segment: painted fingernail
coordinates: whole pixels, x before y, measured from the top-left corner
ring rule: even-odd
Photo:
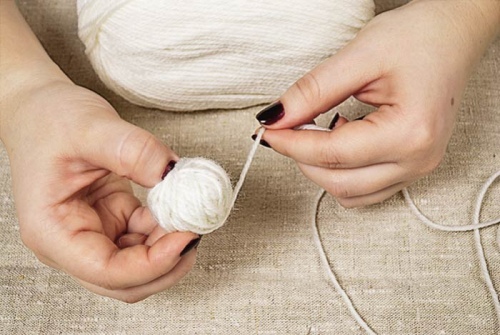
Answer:
[[[358,120],[363,120],[364,119],[366,115],[363,115],[363,116],[356,118],[355,121]]]
[[[284,108],[281,102],[279,101],[278,101],[266,107],[257,114],[256,117],[259,122],[264,125],[270,125],[275,123],[281,119],[285,115]]]
[[[171,170],[175,167],[176,163],[176,161],[173,161],[173,160],[169,162],[162,175],[161,178],[163,180]]]
[[[336,113],[330,123],[328,127],[329,130],[330,128],[330,130],[334,128],[335,126],[335,125],[339,119],[340,116],[339,113]]]
[[[183,256],[194,248],[196,248],[199,244],[201,240],[201,236],[199,237],[194,239],[189,242],[181,252],[180,254],[181,258]]]
[[[199,235],[199,239],[200,239],[198,243],[194,246],[194,249],[197,249],[201,240],[201,239],[203,236],[204,235]]]
[[[259,144],[265,147],[270,148],[271,148],[271,147],[268,142],[264,140],[260,140],[260,143]],[[254,140],[254,142],[257,136],[256,134],[255,134],[251,136],[252,140]]]

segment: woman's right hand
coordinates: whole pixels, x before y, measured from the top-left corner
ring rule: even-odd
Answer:
[[[149,133],[121,119],[111,105],[98,95],[63,78],[30,87],[15,96],[16,103],[10,103],[11,110],[3,111],[1,135],[10,159],[14,197],[18,214],[22,240],[44,264],[67,272],[92,292],[133,303],[176,284],[191,268],[195,261],[196,251],[186,252],[196,246],[199,237],[192,233],[164,233],[150,213],[133,194],[128,178],[145,187],[152,187],[159,182],[168,164],[178,159],[177,155]]]
[[[0,138],[4,144],[10,160],[14,198],[18,215],[22,240],[43,263],[66,272],[91,291],[127,302],[136,302],[175,284],[190,270],[195,261],[196,251],[191,251],[200,240],[194,233],[165,233],[157,224],[150,213],[133,194],[129,179],[145,187],[151,187],[160,182],[165,171],[172,167],[169,163],[179,158],[151,134],[121,119],[111,105],[95,93],[73,84],[48,56],[20,14],[13,0],[0,1],[0,117]]]

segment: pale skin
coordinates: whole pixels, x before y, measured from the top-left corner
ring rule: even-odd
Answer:
[[[274,150],[295,160],[303,174],[333,195],[343,207],[355,207],[368,205],[383,201],[418,179],[430,173],[440,164],[451,136],[456,116],[468,78],[500,27],[500,1],[496,0],[419,0],[378,16],[368,24],[348,46],[303,77],[280,98],[284,108],[284,116],[278,121],[268,126],[263,138]],[[332,132],[295,131],[290,129],[298,125],[311,122],[315,117],[340,103],[351,96],[378,109],[363,119],[347,123],[342,117]]]
[[[149,188],[159,182],[167,164],[179,157],[150,133],[122,120],[112,106],[95,93],[74,84],[49,58],[19,13],[13,1],[1,0],[0,8],[0,136],[10,159],[14,197],[23,241],[42,262],[69,274],[90,291],[127,302],[135,302],[175,285],[192,267],[196,256],[196,248],[180,256],[186,245],[198,236],[191,233],[165,234],[131,191],[129,180]],[[431,172],[440,162],[452,132],[454,121],[468,77],[500,27],[500,2],[493,0],[455,1],[421,0],[376,17],[348,46],[300,80],[281,97],[285,113],[283,118],[268,127],[263,137],[276,151],[294,159],[305,175],[332,194],[346,207],[362,206],[382,201],[417,179]],[[332,133],[291,130],[294,126],[309,122],[351,95],[379,108],[362,120],[350,122],[341,117]]]

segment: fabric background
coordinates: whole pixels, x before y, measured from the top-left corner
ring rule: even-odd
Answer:
[[[257,155],[234,212],[225,227],[205,237],[199,248],[198,260],[192,271],[179,285],[137,304],[129,305],[89,293],[64,274],[42,265],[20,241],[12,196],[8,159],[4,149],[0,148],[0,334],[359,334],[363,334],[326,277],[312,239],[311,221],[315,213],[315,199],[318,189],[302,176],[293,163],[268,149],[261,149]],[[500,330],[491,300],[480,274],[472,233],[445,233],[429,230],[415,218],[399,194],[384,203],[362,209],[344,210],[329,195],[323,199],[318,215],[318,225],[334,270],[362,316],[380,334],[498,334]],[[75,0],[24,0],[19,2],[23,13],[51,56],[74,81],[101,94],[110,101],[125,119],[146,129],[160,138],[182,156],[204,156],[217,160],[236,180],[251,144],[250,135],[257,126],[254,116],[259,108],[235,111],[183,114],[160,112],[133,106],[106,89],[93,72],[77,37]],[[432,219],[447,224],[465,224],[471,221],[474,200],[482,183],[500,167],[500,38],[490,48],[470,81],[444,163],[436,172],[414,185],[410,190],[420,208]],[[500,289],[500,250],[495,241],[497,227],[482,230],[488,263],[492,270],[496,287]],[[500,187],[498,181],[487,197],[482,218],[493,218],[499,215]],[[352,118],[367,112],[368,108],[350,99],[336,110]],[[378,12],[390,9],[405,2],[386,0],[377,2]],[[331,112],[319,121],[325,125],[332,116]],[[145,191],[137,187],[137,191],[144,200]]]

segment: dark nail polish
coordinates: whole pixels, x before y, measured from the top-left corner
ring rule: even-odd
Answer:
[[[364,119],[366,115],[363,115],[363,116],[356,118],[355,121],[358,120],[363,120]]]
[[[285,115],[284,108],[281,102],[279,101],[278,101],[268,106],[259,112],[256,116],[257,119],[261,124],[266,125],[270,125],[275,123],[281,119]]]
[[[199,244],[201,240],[201,236],[199,237],[194,239],[189,242],[181,252],[180,254],[181,258],[183,256],[194,248],[196,248]]]
[[[270,148],[271,148],[271,147],[268,142],[264,140],[260,140],[260,143],[259,144],[265,147]],[[255,134],[251,136],[252,140],[254,140],[254,142],[257,136],[256,134]]]
[[[339,113],[336,113],[330,123],[328,127],[329,130],[330,128],[330,130],[334,128],[335,126],[335,125],[339,119],[340,116]]]
[[[203,236],[204,235],[199,235],[199,239],[200,239],[196,245],[195,244],[194,249],[197,249],[201,240],[201,239]]]
[[[172,160],[172,161],[169,162],[162,175],[161,178],[163,180],[171,170],[175,167],[176,163],[176,162]]]

